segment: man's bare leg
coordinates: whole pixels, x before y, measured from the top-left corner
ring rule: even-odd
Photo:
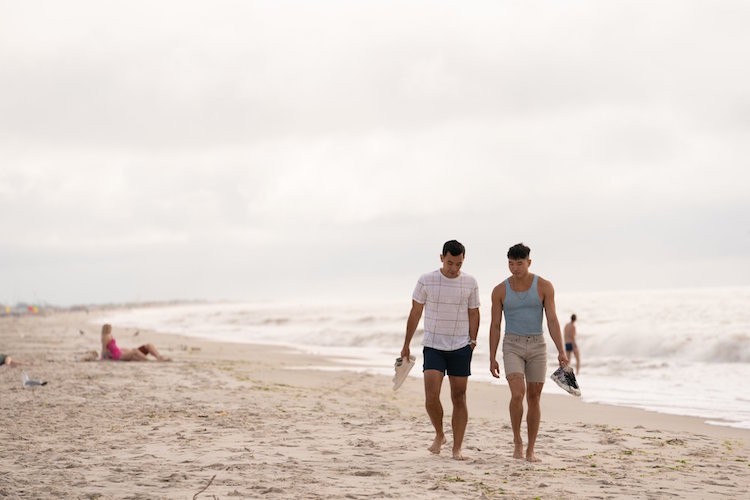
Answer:
[[[451,388],[451,396],[453,407],[452,425],[453,441],[453,458],[457,460],[466,460],[467,458],[462,453],[462,444],[468,420],[468,411],[466,401],[466,392],[468,377],[449,376],[449,380]]]
[[[433,444],[428,448],[431,453],[436,454],[440,453],[442,444],[446,443],[443,427],[443,409],[440,400],[440,392],[444,374],[437,370],[428,370],[424,370],[425,396],[425,405],[432,424],[435,430],[435,438]]]
[[[523,414],[523,402],[525,391],[524,376],[520,373],[512,373],[506,376],[511,392],[511,397],[509,405],[509,410],[514,442],[514,452],[513,457],[517,459],[524,459],[523,446],[523,442],[521,436],[521,425]]]
[[[540,399],[544,383],[530,383],[527,384],[527,399],[528,407],[527,418],[528,444],[526,452],[526,460],[530,462],[537,462],[542,461],[534,455],[534,448],[540,424],[541,411],[540,406]]]

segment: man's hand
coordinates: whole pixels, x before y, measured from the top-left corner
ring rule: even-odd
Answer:
[[[490,362],[490,371],[494,378],[500,378],[499,367],[499,365],[496,359],[491,359]]]
[[[567,366],[569,362],[567,355],[563,352],[561,350],[558,354],[558,360],[561,367]]]
[[[408,346],[404,346],[401,352],[401,358],[405,360],[409,360],[410,358],[410,347]]]

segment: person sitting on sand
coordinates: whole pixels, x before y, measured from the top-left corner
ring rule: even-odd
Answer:
[[[0,366],[6,365],[10,367],[13,367],[23,365],[21,364],[24,364],[17,360],[12,358],[8,355],[4,354],[0,354]]]
[[[111,333],[112,329],[111,324],[103,324],[101,336],[102,348],[101,360],[128,361],[149,361],[148,354],[153,355],[158,361],[171,361],[171,359],[160,354],[154,345],[150,343],[142,345],[135,349],[119,348]]]

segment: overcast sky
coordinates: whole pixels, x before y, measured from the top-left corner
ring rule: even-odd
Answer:
[[[383,296],[408,300],[418,275],[437,268],[443,242],[456,237],[468,247],[464,271],[477,276],[483,295],[507,275],[507,247],[522,240],[532,247],[532,270],[553,281],[559,294],[570,291],[750,285],[750,4],[744,1],[554,1],[420,2],[82,1],[0,2],[0,302],[41,301],[60,305],[148,300]]]

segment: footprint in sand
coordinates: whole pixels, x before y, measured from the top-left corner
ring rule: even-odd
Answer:
[[[354,477],[355,476],[361,477],[382,476],[386,476],[386,474],[380,471],[370,470],[359,470],[353,472]]]

